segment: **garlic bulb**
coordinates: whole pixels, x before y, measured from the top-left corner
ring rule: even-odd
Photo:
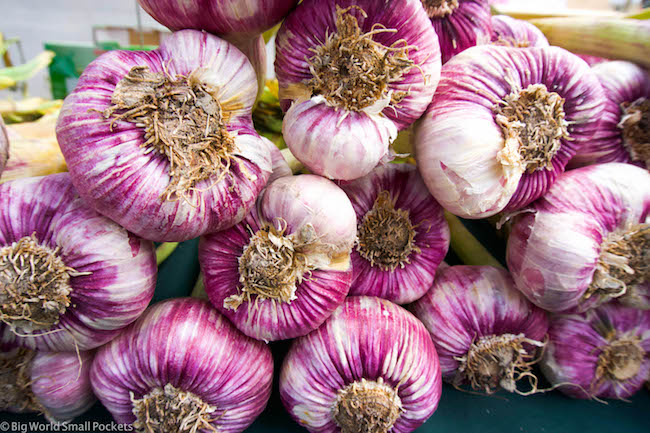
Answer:
[[[547,379],[554,385],[560,385],[559,390],[574,398],[602,398],[625,399],[631,396],[639,390],[650,375],[650,312],[627,308],[611,303],[582,314],[556,316],[550,321],[549,340],[541,364],[542,370]]]
[[[0,387],[3,393],[0,399],[0,409],[12,412],[41,412],[52,423],[68,422],[87,411],[97,401],[91,388],[89,373],[95,353],[87,351],[73,352],[35,352],[29,349],[3,347],[0,353]]]
[[[492,30],[491,12],[488,0],[421,0],[421,1],[435,31],[439,38],[443,64],[457,54],[468,48],[489,43]]]
[[[305,334],[319,326],[343,301],[349,290],[352,276],[350,253],[356,234],[356,217],[350,201],[342,190],[329,180],[314,175],[282,176],[270,184],[258,200],[257,206],[243,221],[232,228],[203,237],[199,246],[199,260],[204,277],[205,290],[212,304],[246,335],[266,341],[293,338]]]
[[[507,263],[518,288],[535,304],[549,311],[560,312],[575,309],[582,311],[617,297],[625,304],[650,310],[650,272],[648,256],[650,241],[650,172],[635,166],[621,163],[608,163],[581,168],[564,173],[542,198],[515,218],[507,246]]]
[[[600,126],[593,138],[580,148],[571,161],[572,165],[584,165],[608,162],[626,162],[650,169],[650,106],[650,73],[633,63],[621,61],[613,61],[598,64],[592,68],[604,89],[606,98],[605,105]]]
[[[412,310],[428,329],[438,352],[443,379],[457,386],[468,385],[475,390],[491,393],[502,388],[511,392],[517,392],[517,381],[528,379],[534,386],[537,381],[530,368],[536,361],[537,348],[543,347],[548,325],[546,313],[532,304],[517,290],[511,277],[505,270],[488,266],[452,266],[440,269],[430,290],[412,305]]]
[[[209,34],[193,30],[183,30],[165,39],[158,49],[146,52],[111,51],[99,57],[85,69],[76,88],[64,101],[57,127],[57,136],[75,186],[84,200],[95,209],[137,235],[156,241],[178,241],[190,239],[205,233],[227,228],[242,219],[265,184],[271,170],[269,150],[253,128],[251,111],[257,91],[255,73],[244,55],[227,42]]]
[[[271,393],[273,362],[270,349],[262,343],[251,339],[238,332],[230,323],[205,301],[192,298],[174,298],[153,305],[131,326],[109,343],[98,350],[90,374],[93,390],[118,423],[130,423],[136,431],[192,433],[208,431],[223,433],[236,433],[244,431],[264,409]]]
[[[0,185],[0,322],[0,335],[3,342],[16,342],[22,346],[47,351],[65,351],[88,350],[99,346],[110,340],[142,313],[152,298],[155,288],[157,269],[153,244],[135,236],[88,207],[78,196],[66,172],[45,177],[15,180]]]
[[[435,412],[440,399],[441,389],[440,368],[435,348],[424,326],[412,315],[402,308],[385,300],[373,297],[349,297],[321,327],[294,341],[284,361],[280,375],[280,396],[286,409],[295,420],[311,432],[327,433],[387,432],[404,433],[413,431]]]
[[[398,131],[407,127],[420,117],[430,102],[438,82],[440,71],[440,54],[437,37],[430,24],[419,0],[393,0],[387,8],[385,3],[372,0],[305,0],[285,20],[276,37],[276,57],[275,66],[282,106],[287,111],[283,126],[284,137],[291,151],[311,172],[333,179],[353,180],[367,174],[381,161],[389,157],[389,145],[395,138]]]
[[[297,0],[158,0],[138,0],[138,4],[158,22],[174,31],[188,29],[204,30],[211,33],[225,36],[258,35],[281,21],[298,2]]]
[[[443,214],[443,210],[431,196],[417,171],[416,167],[410,164],[389,164],[375,168],[369,175],[348,183],[342,183],[341,187],[349,197],[357,215],[357,244],[352,253],[353,282],[350,291],[350,295],[361,295],[378,296],[399,304],[409,303],[421,297],[431,286],[436,270],[448,251],[450,238],[449,229]]]
[[[535,26],[527,21],[516,19],[506,15],[496,15],[491,17],[492,23],[492,28],[491,43],[498,45],[524,48],[533,47],[548,47],[549,43],[543,33]]]
[[[443,66],[440,85],[429,108],[415,128],[415,152],[419,170],[431,193],[446,210],[465,218],[484,218],[503,211],[514,211],[540,197],[563,171],[568,161],[583,144],[591,138],[597,129],[604,103],[603,91],[595,75],[584,62],[565,50],[555,47],[521,49],[489,45],[468,49]]]

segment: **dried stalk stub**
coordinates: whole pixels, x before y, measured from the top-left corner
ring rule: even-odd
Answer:
[[[74,182],[80,194],[92,207],[138,235],[154,241],[180,241],[225,228],[241,220],[268,179],[271,169],[269,149],[252,127],[251,111],[257,91],[255,72],[244,55],[227,42],[209,34],[191,30],[173,33],[157,50],[146,52],[109,52],[92,62],[80,77],[80,84],[64,103],[57,128],[57,136]]]
[[[487,266],[453,266],[438,270],[432,289],[412,305],[414,313],[422,321],[429,331],[439,354],[443,378],[458,387],[467,386],[474,390],[490,394],[501,389],[522,394],[536,391],[537,381],[531,367],[539,360],[540,348],[544,348],[548,323],[546,313],[532,304],[517,290],[511,277],[506,270]]]
[[[160,200],[171,200],[190,199],[191,193],[199,183],[214,177],[213,184],[221,181],[227,174],[236,149],[233,138],[226,128],[230,113],[224,113],[219,102],[214,96],[218,90],[201,81],[202,69],[196,69],[188,76],[179,75],[173,77],[165,73],[152,73],[147,66],[134,66],[117,85],[111,97],[112,105],[103,112],[104,117],[111,120],[111,129],[118,120],[125,120],[143,128],[145,141],[142,145],[147,153],[155,152],[166,157],[169,163],[170,182]]]
[[[541,365],[546,378],[561,391],[572,397],[585,399],[600,398],[627,399],[637,392],[643,385],[650,373],[650,354],[647,350],[650,339],[650,312],[625,307],[615,303],[610,303],[584,313],[569,315],[558,315],[552,319],[549,330],[549,341]]]
[[[388,301],[376,297],[354,296],[347,299],[322,326],[303,337],[296,339],[283,364],[280,376],[280,396],[285,407],[294,419],[310,431],[340,431],[346,433],[387,433],[393,431],[411,431],[417,428],[436,410],[441,390],[441,377],[435,348],[424,326],[404,309]],[[373,332],[366,332],[369,323],[373,324]],[[325,360],[315,364],[309,361],[314,359]],[[354,365],[354,369],[345,368],[344,364]],[[395,347],[403,348],[395,354]]]
[[[82,275],[89,275],[89,273],[79,273],[65,265],[59,254],[60,246],[54,250],[40,243],[34,233],[0,249],[0,303],[0,320],[18,333],[27,333],[38,330],[46,330],[57,324],[69,305],[71,289],[69,282],[71,277]]]
[[[440,68],[439,49],[436,36],[418,0],[399,0],[387,10],[383,4],[368,0],[362,0],[354,5],[338,0],[322,4],[316,1],[303,2],[287,17],[278,33],[276,41],[276,69],[283,108],[288,110],[282,128],[291,152],[314,173],[333,179],[353,180],[367,174],[381,160],[389,155],[388,147],[399,130],[406,128],[421,115],[436,89]],[[407,27],[402,16],[410,16]],[[353,159],[357,164],[348,164]]]
[[[350,201],[342,190],[330,181],[316,175],[300,175],[279,178],[272,182],[258,200],[256,208],[239,224],[228,230],[205,236],[199,250],[199,259],[204,275],[206,291],[213,305],[229,318],[242,332],[257,339],[272,340],[291,338],[302,335],[319,326],[343,300],[350,289],[351,277],[350,254],[356,235],[356,217]]]

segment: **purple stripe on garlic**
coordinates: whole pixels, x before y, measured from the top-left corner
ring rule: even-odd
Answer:
[[[443,64],[457,54],[468,48],[489,43],[492,29],[491,12],[488,0],[420,0],[439,38]]]
[[[592,68],[604,89],[606,100],[601,122],[598,130],[592,140],[588,141],[576,154],[571,161],[572,165],[579,166],[598,163],[613,162],[625,162],[634,164],[650,170],[650,74],[640,67],[630,62],[618,61],[612,61],[598,64]]]
[[[443,66],[440,85],[427,112],[416,126],[415,137],[416,157],[419,169],[432,194],[444,208],[459,216],[467,218],[483,218],[504,211],[514,211],[528,204],[543,194],[560,174],[571,157],[596,132],[604,103],[603,91],[596,77],[585,63],[567,51],[556,47],[522,49],[496,46],[483,46],[468,49]]]
[[[37,352],[24,348],[4,348],[0,352],[0,385],[2,392],[0,399],[0,409],[12,412],[40,412],[52,423],[61,423],[68,422],[87,411],[97,401],[91,387],[89,374],[95,352],[83,351],[77,352]]]
[[[356,234],[356,217],[350,201],[342,190],[329,180],[313,175],[280,177],[269,185],[258,200],[257,206],[243,221],[232,228],[203,237],[199,247],[199,260],[204,276],[205,289],[210,301],[244,333],[254,338],[268,341],[291,338],[305,334],[319,326],[343,301],[349,290],[352,276],[350,253]]]
[[[432,197],[414,166],[409,164],[388,164],[375,168],[370,174],[349,183],[343,183],[341,187],[349,197],[357,215],[357,244],[352,253],[353,282],[349,294],[376,296],[401,304],[412,302],[422,296],[431,287],[436,269],[446,254],[449,246],[449,230],[442,209]]]
[[[576,309],[583,311],[616,297],[628,305],[646,309],[650,309],[650,273],[648,255],[650,248],[650,172],[635,166],[621,163],[608,163],[581,168],[564,173],[542,198],[515,218],[507,246],[507,262],[517,286],[532,302],[549,311],[560,312]]]
[[[146,52],[111,51],[101,56],[85,69],[76,88],[65,100],[57,126],[57,136],[74,182],[80,194],[93,208],[144,238],[159,241],[175,241],[191,239],[204,233],[226,228],[242,219],[266,182],[271,169],[268,149],[253,128],[251,111],[257,91],[255,74],[247,59],[231,45],[215,36],[192,30],[183,30],[166,39],[157,50]]]
[[[139,431],[179,432],[214,431],[221,433],[238,433],[246,429],[263,410],[271,393],[273,362],[270,350],[267,346],[240,333],[221,315],[205,301],[192,298],[176,298],[156,304],[148,309],[137,321],[118,337],[98,350],[91,372],[92,387],[103,405],[109,410],[117,423],[129,423]]]
[[[487,266],[452,266],[440,269],[430,291],[412,305],[412,310],[428,329],[438,352],[443,378],[456,386],[469,385],[474,390],[492,393],[502,388],[511,392],[518,392],[517,383],[520,379],[536,385],[536,379],[530,368],[537,360],[537,349],[543,347],[548,325],[546,313],[532,304],[517,290],[511,277],[505,270]]]
[[[11,181],[0,185],[0,321],[0,334],[3,341],[14,341],[23,346],[34,349],[68,351],[92,349],[106,343],[140,315],[152,298],[156,281],[157,268],[153,244],[135,236],[88,207],[78,196],[66,172],[45,177]]]
[[[418,0],[395,0],[387,8],[383,3],[370,0],[308,0],[301,3],[285,20],[276,37],[276,75],[278,79],[281,103],[286,112],[283,128],[284,137],[293,154],[313,172],[334,179],[352,180],[367,174],[388,154],[388,148],[398,131],[407,127],[420,117],[430,102],[439,78],[440,54],[436,36]]]
[[[402,308],[386,300],[373,297],[349,297],[322,326],[303,337],[296,339],[285,359],[280,375],[280,396],[286,409],[295,420],[311,432],[326,433],[387,432],[404,433],[413,431],[436,411],[441,392],[440,369],[435,349],[424,326],[412,315]]]
[[[523,48],[534,47],[549,47],[548,41],[542,32],[535,26],[527,21],[516,19],[506,15],[496,15],[491,17],[492,23],[492,31],[491,40],[492,44],[499,45]]]
[[[194,29],[231,37],[241,35],[257,35],[281,21],[291,9],[297,4],[299,0],[138,0],[141,6],[157,21],[172,30]]]
[[[544,375],[554,385],[560,385],[559,390],[574,398],[599,398],[626,399],[638,391],[650,375],[650,311],[643,311],[623,307],[613,302],[582,314],[558,316],[552,318],[549,329],[549,339],[541,365]]]

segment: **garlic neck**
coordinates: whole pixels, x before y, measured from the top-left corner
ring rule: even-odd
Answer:
[[[364,217],[358,228],[358,238],[357,249],[360,255],[369,262],[372,266],[376,266],[384,270],[393,270],[398,267],[404,267],[409,261],[409,256],[420,251],[414,242],[416,231],[410,220],[408,210],[396,209],[388,191],[384,190],[380,192],[372,208]]]
[[[37,241],[37,237],[33,235],[22,238],[10,245],[3,247],[0,251],[0,319],[14,329],[26,332],[47,329],[56,324],[69,306],[71,293],[70,278],[74,276],[84,275],[65,265],[59,254],[59,248],[53,250]]]
[[[133,425],[137,432],[156,433],[170,432],[187,433],[195,433],[201,431],[206,431],[218,433],[219,429],[214,426],[216,407],[208,405],[198,396],[192,393],[183,391],[168,383],[164,388],[157,387],[140,399],[132,398],[133,410],[136,419]]]
[[[396,389],[384,383],[383,379],[379,378],[376,382],[363,379],[352,383],[338,391],[337,399],[333,409],[333,417],[336,423],[341,429],[341,433],[387,433],[392,428],[399,417],[402,410],[401,402]]]

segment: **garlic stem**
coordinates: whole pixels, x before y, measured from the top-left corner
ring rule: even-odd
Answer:
[[[293,174],[297,174],[304,169],[303,163],[296,159],[289,148],[285,148],[280,151],[290,168]]]
[[[650,67],[650,58],[648,54],[650,50],[650,26],[647,21],[630,19],[584,17],[557,17],[531,20],[531,23],[538,27],[545,35],[551,45],[556,45],[576,53],[630,61],[645,67]]]
[[[462,223],[459,218],[445,210],[445,217],[448,223],[450,229],[451,237],[450,245],[452,249],[465,265],[479,265],[491,266],[501,268],[505,268],[472,234]]]
[[[157,265],[159,266],[174,252],[177,247],[179,243],[177,242],[166,242],[159,245],[156,249],[156,255]]]

